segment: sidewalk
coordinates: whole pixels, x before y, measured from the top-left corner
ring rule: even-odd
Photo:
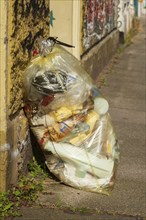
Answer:
[[[113,71],[107,75],[107,85],[100,89],[102,93],[110,103],[110,112],[115,130],[119,140],[121,155],[121,159],[117,174],[115,187],[111,196],[107,196],[99,194],[87,192],[57,183],[47,182],[44,193],[40,194],[38,202],[46,207],[40,208],[39,206],[24,208],[22,210],[23,216],[14,218],[14,220],[90,220],[102,220],[106,219],[111,220],[123,220],[146,219],[146,215],[145,178],[145,158],[146,154],[145,147],[145,117],[146,83],[145,79],[146,69],[146,50],[145,45],[146,36],[143,28],[133,40],[134,43],[127,48],[125,50],[118,61],[114,65]],[[72,207],[70,208],[63,208],[65,207]]]

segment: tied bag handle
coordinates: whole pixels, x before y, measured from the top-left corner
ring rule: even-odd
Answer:
[[[57,44],[68,47],[73,48],[75,48],[75,46],[62,42],[58,40],[57,41],[57,37],[49,37],[45,40],[41,40],[39,41],[40,53],[42,56],[46,56],[48,54],[52,52],[50,51],[52,51],[55,44]]]

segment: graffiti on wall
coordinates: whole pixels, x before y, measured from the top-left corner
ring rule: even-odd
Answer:
[[[82,15],[82,20],[83,24],[82,29],[82,50],[83,54],[85,52],[97,43],[108,34],[113,30],[116,28],[117,22],[117,9],[118,1],[116,0],[83,0]]]

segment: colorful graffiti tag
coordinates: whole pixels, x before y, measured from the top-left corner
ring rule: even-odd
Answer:
[[[117,22],[118,1],[119,0],[83,0],[82,15],[82,19],[83,24],[82,29],[82,51],[83,53],[100,41],[103,38],[113,30],[116,28]]]

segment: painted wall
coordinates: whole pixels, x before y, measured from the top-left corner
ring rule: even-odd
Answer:
[[[106,36],[117,27],[117,17],[118,11],[117,9],[118,5],[118,1],[116,0],[104,0],[106,1],[98,0],[100,1],[93,0],[89,0],[87,1],[83,0],[82,9],[82,37],[81,41],[82,45],[82,52],[80,53],[83,53],[90,49],[102,39]]]
[[[119,44],[119,34],[117,26],[117,22],[119,9],[119,0],[107,0],[103,1],[89,0],[83,0],[82,9],[81,7],[82,13],[82,21],[81,52],[81,61],[86,70],[91,76],[95,80],[97,80],[99,74],[108,63],[116,51]]]
[[[59,40],[65,42],[69,44],[72,44],[72,39],[73,35],[72,31],[73,15],[73,1],[71,0],[57,0],[53,1],[51,0],[50,3],[50,10],[53,11],[53,16],[55,20],[54,19],[51,27],[50,25],[50,36],[54,37],[58,37]],[[72,52],[72,49],[68,48],[65,48],[70,52]]]
[[[138,1],[138,14],[137,14],[139,17],[145,15],[146,13],[146,0],[138,0],[140,1],[136,0]]]
[[[146,0],[143,0],[142,5],[142,14],[146,14]]]
[[[132,24],[135,13],[134,5],[134,1],[132,0],[120,0],[119,9],[118,27],[118,28],[121,33],[122,31],[125,36],[126,36],[128,32],[129,32],[132,27]]]
[[[44,0],[40,1],[36,0],[29,0],[25,1],[21,0],[0,0],[0,24],[1,28],[0,35],[1,33],[0,41],[1,45],[0,52],[0,71],[0,93],[1,91],[0,100],[0,191],[5,190],[11,183],[15,183],[18,177],[26,167],[28,158],[32,156],[29,133],[28,123],[22,109],[23,105],[22,96],[22,79],[23,73],[26,67],[33,55],[33,51],[37,45],[37,40],[40,36],[47,37],[49,36],[50,20],[50,15],[49,0]]]
[[[53,24],[50,28],[50,36],[56,36],[62,41],[66,42],[75,46],[75,49],[71,49],[65,48],[68,50],[75,56],[80,60],[91,76],[97,77],[102,68],[107,64],[107,60],[113,55],[113,50],[115,51],[117,45],[118,37],[118,32],[116,32],[116,42],[114,36],[113,41],[115,41],[114,47],[112,43],[109,44],[104,47],[112,47],[106,55],[106,50],[99,49],[102,44],[102,40],[97,46],[94,45],[96,44],[113,30],[115,29],[117,24],[118,8],[118,1],[114,0],[107,1],[85,0],[76,1],[72,0],[51,0],[50,3],[50,10],[53,10],[53,18],[54,16]],[[102,28],[99,34],[97,33],[99,28],[99,23],[102,24]],[[110,42],[112,42],[111,36],[110,38]],[[99,70],[95,73],[95,69]],[[105,7],[107,13],[105,14]],[[95,46],[93,50],[91,48]],[[99,38],[96,37],[98,34]],[[100,50],[100,53],[97,51]],[[107,41],[109,41],[109,37]],[[96,51],[95,53],[92,51]]]
[[[53,21],[51,26],[50,27],[50,36],[54,36],[58,37],[59,40],[75,46],[75,48],[74,49],[70,48],[66,48],[67,50],[73,54],[76,58],[80,59],[80,49],[81,43],[80,45],[81,25],[80,21],[81,9],[81,5],[82,1],[78,0],[50,0],[50,11],[54,12],[52,13]]]
[[[6,90],[7,80],[6,82],[7,76],[7,67],[6,63],[7,55],[7,47],[6,43],[7,29],[7,8],[6,1],[2,0],[4,1],[0,1],[0,31],[1,29],[0,34],[0,190],[1,190],[5,189],[6,185],[6,177],[7,173],[6,172],[8,164],[8,155],[9,145],[7,142],[6,138],[7,124],[7,119],[6,121],[7,113],[6,115],[7,109],[6,103],[7,101],[6,94]]]
[[[138,16],[138,0],[134,0],[135,13],[136,16]]]
[[[37,43],[37,40],[40,36],[47,37],[49,36],[49,17],[50,13],[49,8],[49,1],[47,0],[37,1],[39,0],[30,0],[26,1],[20,0],[12,0],[8,2],[9,11],[8,16],[8,26],[9,24],[8,33],[8,43],[9,71],[9,86],[10,84],[9,93],[9,109],[10,114],[14,114],[22,105],[22,90],[20,89],[22,86],[22,78],[23,72],[28,63],[32,56],[32,52],[35,47]]]

